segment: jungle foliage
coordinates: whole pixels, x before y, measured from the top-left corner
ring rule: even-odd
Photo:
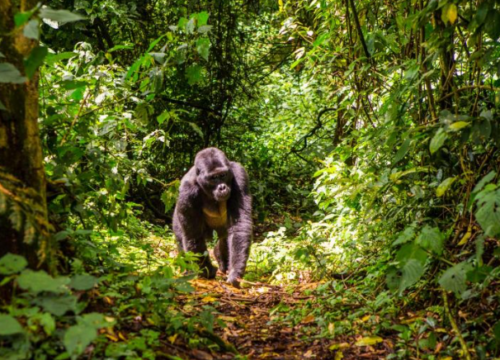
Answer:
[[[500,59],[500,2],[495,0],[407,0],[390,2],[377,0],[249,0],[192,1],[182,0],[50,0],[42,4],[6,0],[0,6],[0,270],[0,358],[10,359],[123,358],[273,358],[272,352],[257,344],[252,352],[232,340],[233,322],[212,292],[203,289],[201,299],[192,295],[201,286],[186,271],[196,270],[192,254],[176,254],[170,224],[180,178],[191,165],[196,152],[209,145],[223,149],[229,157],[243,163],[250,174],[256,231],[246,282],[265,285],[262,296],[275,286],[293,287],[283,299],[270,303],[268,323],[296,329],[305,347],[297,349],[297,358],[354,359],[363,352],[390,359],[491,359],[500,356]]]

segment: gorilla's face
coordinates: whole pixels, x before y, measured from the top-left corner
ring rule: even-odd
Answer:
[[[207,196],[212,199],[218,202],[227,201],[231,195],[231,186],[233,175],[230,169],[230,165],[228,160],[223,152],[214,148],[208,148],[199,153],[198,154],[195,160],[195,164],[197,171],[197,181]]]

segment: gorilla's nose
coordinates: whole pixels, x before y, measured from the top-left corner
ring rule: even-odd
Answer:
[[[218,186],[218,190],[221,192],[226,192],[228,190],[228,186],[227,185],[223,183],[224,184],[219,184]]]

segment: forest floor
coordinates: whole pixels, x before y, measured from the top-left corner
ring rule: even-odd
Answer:
[[[217,318],[225,322],[226,326],[215,326],[214,333],[220,338],[215,341],[227,351],[223,353],[186,349],[187,353],[178,353],[177,356],[201,360],[224,359],[234,359],[236,352],[240,354],[240,359],[383,359],[392,350],[392,340],[358,335],[338,337],[319,335],[316,317],[312,314],[317,298],[313,291],[320,283],[305,283],[298,285],[289,285],[285,287],[261,283],[243,282],[243,289],[236,289],[226,284],[223,279],[219,278],[213,281],[197,279],[190,281],[196,290],[193,294],[186,295],[181,301],[201,304],[209,304],[218,310]],[[298,311],[298,314],[287,319],[287,315]],[[332,323],[327,327],[333,334]]]

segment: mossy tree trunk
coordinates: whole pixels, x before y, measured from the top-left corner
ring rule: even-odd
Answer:
[[[0,242],[0,257],[9,252],[25,256],[31,267],[50,267],[49,225],[47,220],[46,183],[41,144],[38,126],[38,70],[29,80],[25,74],[24,61],[38,45],[38,41],[27,38],[23,35],[23,28],[15,28],[14,15],[19,12],[25,12],[34,8],[39,0],[0,0],[0,51],[3,55],[0,59],[0,63],[12,64],[27,80],[22,83],[6,83],[6,78],[0,82]]]

